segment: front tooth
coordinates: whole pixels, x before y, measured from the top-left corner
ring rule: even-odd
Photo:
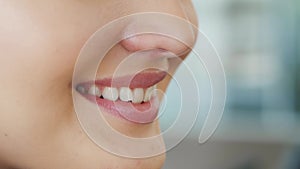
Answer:
[[[133,98],[132,102],[135,103],[141,103],[143,101],[144,95],[144,90],[141,88],[136,88],[135,90],[134,88],[133,94]]]
[[[120,90],[120,100],[128,102],[126,101],[132,101],[133,99],[133,94],[130,88],[126,87],[121,87]]]
[[[118,94],[118,90],[115,88],[109,87],[105,87],[102,94],[103,98],[108,100],[115,101],[117,100],[119,96]]]
[[[101,92],[97,86],[93,85],[88,89],[90,90],[87,92],[91,95],[93,95],[99,97],[101,96]]]
[[[148,102],[151,98],[154,93],[154,91],[156,87],[157,86],[153,86],[151,87],[150,87],[146,90],[144,98],[144,102]]]

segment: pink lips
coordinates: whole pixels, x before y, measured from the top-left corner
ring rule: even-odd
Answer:
[[[98,104],[99,108],[103,111],[115,116],[126,120],[131,122],[138,123],[149,123],[153,122],[156,118],[158,113],[159,105],[159,100],[157,96],[153,95],[149,101],[140,103],[124,102],[119,99],[116,101],[112,101],[85,93],[81,93],[83,96],[94,103]],[[114,78],[108,78],[87,82],[82,83],[78,85],[86,89],[93,85],[95,85],[100,88],[109,87],[119,88],[122,87],[128,87],[132,89],[135,88],[141,88],[145,89],[154,85],[163,80],[167,74],[166,72],[157,70],[148,70],[139,73],[133,76],[126,76]]]
[[[130,76],[126,76],[115,78],[107,78],[95,81],[95,84],[101,86],[108,86],[120,88],[119,87],[139,88],[147,88],[156,84],[161,81],[165,77],[167,73],[165,71],[153,70],[144,71],[140,73]]]

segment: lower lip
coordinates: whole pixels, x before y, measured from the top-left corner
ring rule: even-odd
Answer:
[[[135,104],[130,102],[126,102],[118,100],[114,102],[109,100],[100,98],[95,96],[86,94],[82,94],[83,96],[92,102],[98,105],[101,111],[103,111],[112,115],[130,122],[142,124],[145,124],[153,122],[156,118],[158,113],[159,105],[159,100],[157,96],[153,96],[149,102],[147,102],[139,104]]]

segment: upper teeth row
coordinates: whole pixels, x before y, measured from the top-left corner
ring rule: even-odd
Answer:
[[[104,87],[102,91],[95,85],[92,85],[88,90],[87,92],[84,87],[80,86],[76,89],[81,93],[87,93],[94,96],[101,97],[101,96],[105,99],[113,101],[115,101],[119,99],[122,101],[127,101],[125,102],[132,101],[133,103],[137,103],[148,102],[151,98],[152,96],[155,92],[156,86],[153,86],[146,89],[141,88],[137,88],[131,89],[127,87],[116,88],[112,87]]]

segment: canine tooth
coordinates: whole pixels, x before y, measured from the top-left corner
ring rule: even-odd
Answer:
[[[144,95],[144,90],[141,88],[137,88],[133,90],[133,98],[132,102],[135,103],[141,103],[143,101]]]
[[[120,90],[120,95],[119,93],[120,100],[128,102],[126,101],[132,101],[133,99],[133,94],[131,89],[127,87],[121,87]]]
[[[101,92],[97,86],[93,85],[89,88],[89,89],[88,93],[95,96],[100,97],[101,96]]]
[[[118,90],[115,88],[109,87],[105,87],[102,94],[103,98],[108,100],[115,101],[117,100],[119,96],[118,94]]]
[[[157,87],[153,86],[148,88],[147,87],[144,98],[144,102],[148,102],[151,98],[154,93],[154,89]]]
[[[87,92],[86,91],[84,87],[82,86],[77,86],[76,89],[78,92],[83,94]]]

